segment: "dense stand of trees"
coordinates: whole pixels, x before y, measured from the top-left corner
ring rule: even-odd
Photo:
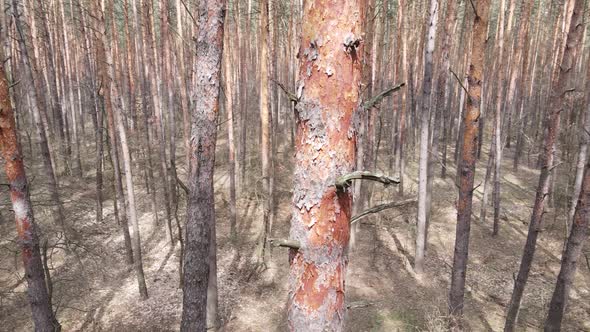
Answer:
[[[289,248],[288,328],[295,331],[343,330],[346,310],[345,290],[348,253],[361,239],[356,217],[416,202],[414,274],[419,280],[427,273],[429,233],[438,179],[452,182],[457,187],[455,239],[449,290],[449,329],[462,329],[472,219],[487,228],[496,241],[504,241],[503,172],[526,169],[540,171],[522,257],[506,312],[505,331],[514,331],[547,209],[564,219],[563,251],[552,253],[562,259],[544,328],[550,332],[561,328],[572,283],[589,233],[590,175],[588,156],[590,117],[590,57],[588,36],[588,4],[583,0],[365,0],[361,1],[199,0],[1,0],[0,49],[0,148],[14,214],[35,330],[60,331],[53,295],[51,252],[61,250],[65,256],[79,257],[85,241],[80,223],[63,204],[68,182],[92,178],[96,223],[110,222],[109,207],[120,230],[125,261],[135,271],[140,301],[149,297],[142,251],[143,213],[149,213],[153,227],[165,233],[171,250],[178,250],[179,287],[183,290],[181,331],[201,331],[220,327],[217,278],[217,237],[226,235],[236,247],[240,241],[239,198],[254,189],[262,210],[254,263],[260,273],[272,268],[273,255],[284,259],[284,252],[272,249],[272,244]],[[283,166],[294,164],[289,238],[279,239],[274,228],[279,218],[278,184]],[[216,166],[227,165],[229,234],[218,234],[215,205]],[[49,196],[47,207],[31,203],[29,186],[43,187]],[[394,202],[369,210],[378,196]],[[398,187],[387,195],[374,181]],[[493,208],[493,222],[486,223],[487,209]],[[34,219],[33,210],[51,218]],[[479,185],[474,181],[479,171],[484,179]]]

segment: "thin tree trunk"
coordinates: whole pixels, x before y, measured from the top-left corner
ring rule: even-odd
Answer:
[[[213,183],[217,129],[217,115],[219,107],[220,77],[222,57],[225,5],[225,0],[199,0],[199,9],[199,31],[196,39],[197,53],[195,66],[196,74],[193,101],[191,143],[191,157],[189,177],[189,197],[187,209],[186,240],[186,252],[184,256],[184,265],[183,308],[181,326],[181,331],[206,331],[208,296],[207,292],[211,270],[216,271],[215,261],[211,261],[211,255],[215,253],[215,223]]]
[[[497,76],[497,83],[498,89],[496,93],[496,106],[494,122],[494,132],[495,142],[494,161],[493,190],[492,194],[493,198],[494,214],[493,230],[492,235],[495,236],[499,233],[500,211],[500,188],[502,152],[503,148],[502,139],[502,109],[504,94],[504,40],[505,0],[501,0],[500,11],[500,19],[498,23],[499,31],[497,39],[498,41],[498,55],[497,59],[498,63]]]
[[[449,300],[449,312],[451,316],[451,326],[461,328],[461,318],[463,313],[464,301],[465,283],[467,268],[473,192],[478,136],[478,123],[480,115],[482,83],[484,76],[485,51],[487,23],[490,4],[490,0],[478,0],[476,3],[471,40],[471,57],[468,76],[469,86],[466,101],[467,103],[463,120],[464,124],[463,142],[460,162],[458,166],[460,176],[459,180],[459,195],[457,203],[457,221],[454,253]]]
[[[437,0],[430,0],[429,23],[427,42],[424,55],[425,59],[424,80],[422,88],[422,103],[420,137],[419,185],[418,194],[418,220],[416,240],[415,267],[415,272],[420,275],[423,271],[425,249],[427,240],[426,235],[428,222],[427,218],[429,214],[428,194],[427,190],[428,184],[429,144],[429,126],[431,109],[430,104],[430,100],[432,91],[433,69],[433,56],[435,44],[439,5]]]
[[[579,132],[580,141],[576,166],[576,173],[573,187],[572,200],[569,209],[567,219],[567,224],[568,230],[571,228],[578,200],[582,186],[584,171],[584,166],[587,160],[588,150],[590,143],[589,132],[590,134],[590,94],[588,92],[586,109],[583,116],[584,126]],[[588,73],[590,76],[590,65],[588,65]],[[590,83],[586,85],[590,88]],[[589,91],[587,87],[586,91]]]
[[[38,137],[45,172],[48,179],[50,196],[54,206],[54,219],[57,224],[60,225],[67,239],[70,236],[75,236],[75,233],[70,229],[66,223],[65,216],[59,194],[57,179],[55,175],[50,150],[46,133],[46,128],[41,117],[41,100],[39,96],[40,86],[39,81],[34,78],[33,72],[36,71],[33,67],[25,41],[25,34],[22,26],[21,15],[18,9],[19,4],[19,0],[12,0],[13,14],[16,30],[18,35],[17,37],[20,51],[22,55],[22,60],[25,72],[25,76],[31,85],[28,92],[32,102],[31,106],[36,129]]]
[[[10,195],[13,207],[24,269],[28,286],[27,290],[29,302],[31,308],[35,331],[44,332],[60,331],[61,327],[54,315],[51,305],[51,299],[47,290],[43,266],[41,259],[39,241],[38,228],[35,222],[29,192],[23,159],[18,141],[14,114],[10,100],[9,85],[5,74],[4,65],[0,63],[0,152],[5,162],[4,168],[10,189]],[[18,1],[13,0],[15,15],[19,16],[16,8]]]
[[[590,163],[586,163],[585,167],[582,187],[577,204],[572,229],[568,239],[566,248],[561,261],[561,266],[554,291],[549,306],[549,310],[547,318],[545,322],[545,331],[560,331],[563,318],[569,297],[570,290],[573,284],[579,259],[581,255],[584,245],[588,238],[589,233],[589,218],[588,214],[590,209]]]
[[[235,84],[231,63],[233,59],[229,48],[231,37],[230,39],[229,29],[230,25],[226,23],[225,28],[226,30],[224,34],[225,40],[225,46],[226,52],[224,52],[225,59],[224,64],[225,86],[225,107],[227,115],[228,147],[229,179],[230,177],[229,200],[230,238],[233,244],[237,239],[236,218],[236,172],[235,149],[234,129],[233,88]],[[238,25],[240,21],[236,21],[236,25]],[[235,43],[233,47],[237,46]]]
[[[263,225],[263,230],[260,238],[258,260],[265,264],[269,263],[270,258],[267,246],[267,239],[270,235],[271,227],[271,206],[270,187],[271,165],[270,157],[272,124],[271,115],[271,111],[269,103],[269,68],[270,64],[269,59],[269,44],[270,40],[269,31],[269,5],[268,0],[261,0],[260,5],[260,56],[259,60],[260,72],[260,95],[259,106],[261,126],[261,150],[260,155],[261,161],[262,175]]]
[[[508,309],[504,331],[514,331],[522,298],[534,256],[535,252],[537,239],[541,226],[545,201],[549,191],[550,177],[553,172],[553,166],[555,147],[559,131],[560,115],[568,107],[565,99],[568,92],[568,86],[575,74],[574,70],[583,29],[583,16],[584,0],[569,0],[574,2],[570,12],[566,13],[571,19],[564,52],[559,71],[558,79],[553,83],[546,123],[547,132],[544,141],[544,146],[542,154],[542,166],[527,238],[518,274],[514,285],[514,289]]]
[[[123,187],[119,165],[119,160],[117,142],[117,136],[115,125],[115,120],[113,108],[115,103],[113,99],[115,99],[112,94],[112,80],[111,82],[113,68],[109,68],[112,64],[112,55],[105,49],[106,41],[106,29],[105,24],[104,11],[101,7],[100,0],[94,0],[93,5],[94,9],[100,16],[95,34],[97,34],[95,42],[98,75],[101,81],[101,87],[99,93],[104,99],[104,107],[106,111],[108,130],[111,148],[111,157],[115,174],[115,184],[116,196],[122,231],[124,236],[125,249],[127,261],[129,265],[133,264],[133,252],[129,230],[123,192]]]
[[[136,214],[135,196],[133,184],[133,179],[130,153],[127,141],[127,136],[125,127],[123,121],[121,111],[117,109],[116,112],[116,119],[118,130],[120,136],[125,174],[129,218],[133,226],[134,235],[133,242],[133,250],[135,254],[134,261],[135,270],[138,282],[139,292],[142,299],[148,299],[148,294],[143,267],[142,258],[141,241],[139,225]]]

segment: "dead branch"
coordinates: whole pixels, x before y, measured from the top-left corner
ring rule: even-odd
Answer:
[[[287,96],[290,101],[295,103],[296,104],[298,103],[299,99],[295,94],[287,90],[287,89],[282,83],[277,80],[273,78],[271,78],[271,82],[272,81],[280,87]]]
[[[466,87],[462,84],[462,82],[456,73],[450,68],[449,69],[449,70],[453,75],[456,79],[465,92],[466,93],[468,93],[468,91]]]
[[[352,184],[352,180],[369,180],[379,182],[387,186],[391,184],[398,184],[400,183],[399,179],[395,179],[391,177],[381,174],[376,174],[366,171],[357,171],[342,176],[337,179],[335,185],[339,191],[343,191]]]
[[[187,195],[188,197],[189,193],[189,190],[185,183],[178,177],[178,174],[175,174],[176,180],[178,184],[183,190]]]
[[[397,85],[393,87],[387,89],[377,95],[362,105],[364,109],[369,109],[373,107],[377,104],[381,102],[384,98],[390,95],[394,92],[400,90],[404,85],[405,87],[405,82]]]
[[[399,207],[405,206],[407,205],[416,203],[418,201],[414,198],[405,200],[402,201],[394,202],[378,205],[364,211],[358,215],[351,218],[351,224],[353,224],[370,214],[377,213],[384,210]]]

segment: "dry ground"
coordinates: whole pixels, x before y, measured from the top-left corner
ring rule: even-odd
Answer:
[[[159,225],[155,224],[142,178],[136,178],[144,262],[150,299],[139,302],[135,274],[125,265],[120,230],[113,218],[111,178],[106,179],[105,221],[99,224],[94,221],[94,173],[88,161],[84,182],[65,177],[61,184],[69,221],[81,236],[79,248],[65,258],[63,249],[53,251],[52,275],[55,284],[54,299],[64,331],[178,331],[183,293],[178,288],[178,248],[170,245],[162,210],[159,215]],[[425,274],[417,280],[411,267],[414,253],[415,208],[385,211],[362,220],[356,246],[351,250],[347,284],[347,300],[350,306],[347,319],[347,331],[443,331],[454,242],[456,189],[450,176],[444,180],[436,177]],[[285,303],[287,298],[287,251],[274,248],[271,268],[262,274],[253,268],[255,246],[261,229],[259,183],[249,183],[240,196],[238,204],[239,243],[233,247],[228,240],[227,189],[229,184],[225,162],[225,141],[221,138],[215,183],[216,193],[220,312],[224,331],[286,331]],[[538,177],[537,171],[524,167],[516,174],[511,171],[511,151],[506,151],[502,188],[502,224],[499,236],[491,237],[491,216],[484,223],[474,218],[472,226],[465,313],[469,331],[501,331],[504,312],[512,290],[513,276],[518,268]],[[522,306],[519,330],[540,331],[559,267],[560,252],[564,235],[563,224],[564,209],[560,207],[548,210]],[[20,263],[16,249],[14,226],[3,187],[2,200],[4,222],[0,226],[0,331],[28,331],[32,330]],[[581,260],[564,327],[567,331],[590,331],[590,272],[585,260]],[[278,158],[286,161],[277,163],[277,215],[274,237],[287,237],[290,218],[291,152],[282,151]],[[37,219],[45,231],[53,231],[49,216],[38,207],[48,200],[37,177],[33,182]],[[415,196],[417,180],[416,160],[410,160],[406,176],[406,197]],[[398,199],[396,189],[375,186],[374,204]],[[474,199],[474,214],[479,215],[482,186],[479,186]],[[485,163],[479,162],[476,184],[482,181]],[[88,160],[92,160],[93,147],[88,147]],[[180,177],[184,179],[184,165],[180,163]],[[255,175],[256,165],[249,165],[249,172]],[[178,214],[184,222],[183,204]],[[451,166],[448,173],[452,175],[456,170]],[[35,167],[28,172],[40,174]]]

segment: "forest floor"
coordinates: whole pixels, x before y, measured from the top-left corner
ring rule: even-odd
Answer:
[[[66,258],[62,249],[52,250],[52,277],[54,284],[54,304],[64,331],[178,331],[181,312],[182,292],[178,287],[179,246],[171,246],[162,206],[156,226],[142,178],[135,178],[144,267],[149,294],[149,300],[139,301],[135,272],[125,264],[122,235],[113,215],[111,178],[105,178],[106,196],[103,223],[95,223],[94,200],[95,177],[88,161],[84,181],[63,177],[61,182],[62,194],[69,222],[80,236],[78,247]],[[454,245],[456,216],[455,202],[457,190],[453,182],[455,167],[451,165],[446,179],[441,179],[437,168],[424,276],[417,279],[412,269],[414,251],[415,207],[401,210],[388,210],[363,219],[350,256],[347,284],[347,331],[443,331]],[[255,249],[261,229],[261,210],[260,183],[249,183],[238,199],[238,244],[232,245],[229,240],[228,201],[229,180],[226,165],[226,141],[220,138],[215,179],[218,253],[219,309],[224,331],[286,331],[286,311],[288,263],[286,249],[274,249],[270,268],[262,273],[255,268]],[[502,176],[502,207],[500,233],[495,238],[491,236],[493,212],[490,206],[486,222],[478,220],[483,184],[475,191],[465,310],[467,329],[473,331],[502,331],[505,313],[522,253],[539,173],[525,166],[515,173],[511,166],[511,151],[506,148]],[[522,305],[519,330],[540,331],[559,269],[566,211],[560,207],[547,209],[537,251]],[[31,331],[32,327],[20,260],[16,246],[14,225],[4,188],[2,188],[3,222],[0,229],[0,331]],[[564,324],[565,331],[590,331],[590,266],[582,258]],[[287,237],[291,212],[292,152],[282,150],[277,155],[276,197],[277,206],[273,237]],[[406,170],[404,199],[415,196],[417,185],[417,159],[411,159]],[[399,199],[396,187],[385,188],[375,185],[372,205]],[[32,198],[37,207],[48,201],[39,179],[32,179],[33,189]],[[36,218],[43,231],[50,230],[49,215],[36,209]],[[483,182],[487,157],[484,153],[477,167],[476,185]],[[179,177],[185,179],[185,168],[179,157]],[[184,203],[177,212],[184,224]],[[256,166],[247,170],[255,180]],[[93,147],[88,147],[88,160],[92,160]],[[41,174],[34,167],[29,173]],[[179,201],[186,200],[182,191]]]

